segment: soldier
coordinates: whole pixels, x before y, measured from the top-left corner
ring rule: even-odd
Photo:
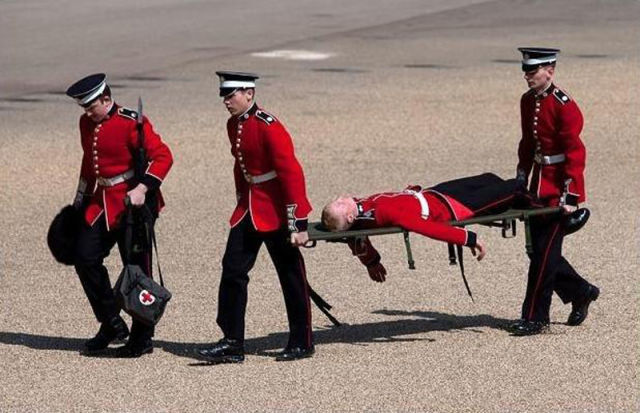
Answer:
[[[105,74],[94,74],[81,79],[68,88],[67,95],[75,99],[85,112],[80,118],[79,123],[83,155],[77,192],[73,205],[83,213],[85,222],[80,231],[75,256],[75,268],[92,309],[101,326],[96,336],[85,343],[85,353],[92,354],[105,350],[112,341],[126,338],[129,334],[127,326],[119,314],[120,308],[116,305],[108,273],[102,262],[114,245],[118,243],[121,259],[125,260],[123,217],[125,210],[125,198],[129,197],[133,206],[142,206],[146,202],[155,214],[163,207],[163,201],[158,189],[172,166],[173,158],[169,148],[155,131],[147,118],[143,118],[144,145],[150,163],[140,183],[134,179],[134,150],[139,146],[136,125],[139,115],[134,111],[117,105],[112,98]],[[133,319],[130,338],[125,345],[117,349],[117,357],[137,357],[153,351],[152,340],[154,329]],[[137,263],[151,275],[151,258],[150,254],[134,254],[132,263]],[[148,197],[149,191],[157,191],[156,196]]]
[[[580,136],[583,125],[583,117],[577,104],[568,94],[553,83],[558,50],[545,48],[518,48],[523,55],[522,67],[529,89],[522,97],[520,102],[522,135],[518,150],[517,178],[525,184],[531,174],[530,190],[541,202],[543,206],[562,206],[567,215],[576,210],[578,204],[586,200],[584,178],[586,151]],[[581,324],[586,317],[590,303],[599,297],[599,289],[582,278],[562,255],[562,244],[565,233],[562,223],[565,217],[547,216],[531,218],[531,229],[533,252],[530,257],[526,295],[522,308],[522,318],[509,327],[514,335],[534,335],[548,330],[552,291],[556,291],[564,303],[572,302],[572,309],[566,324],[573,326]]]
[[[450,225],[448,221],[465,219],[475,216],[502,212],[515,203],[521,200],[522,186],[514,179],[505,181],[493,174],[488,173],[464,178],[446,182],[424,189],[416,185],[402,191],[380,193],[360,198],[341,196],[324,207],[322,214],[322,223],[331,231],[344,231],[348,229],[364,229],[394,226],[452,244],[469,247],[479,261],[486,255],[486,248],[473,231]],[[353,252],[367,268],[370,278],[378,282],[385,282],[386,270],[380,262],[380,256],[367,237],[360,244],[350,240],[349,245]]]
[[[265,244],[275,266],[284,295],[290,330],[289,340],[284,350],[275,358],[278,362],[310,357],[314,354],[309,293],[303,258],[298,248],[308,242],[307,217],[312,208],[307,198],[303,171],[295,155],[291,138],[284,126],[276,117],[258,107],[255,100],[255,82],[258,76],[254,74],[235,72],[216,72],[220,80],[220,95],[231,116],[226,124],[231,146],[231,153],[235,160],[234,171],[237,205],[230,219],[231,227],[222,263],[223,269],[220,283],[217,322],[225,336],[210,348],[198,350],[202,356],[215,363],[224,362],[236,363],[244,360],[245,311],[247,300],[248,274],[254,264],[261,245]]]

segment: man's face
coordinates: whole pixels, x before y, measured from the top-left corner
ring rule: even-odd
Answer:
[[[226,108],[232,116],[238,116],[242,114],[247,111],[250,107],[253,100],[254,91],[251,89],[242,90],[244,89],[239,89],[233,93],[224,97],[223,102]]]
[[[355,204],[352,198],[343,196],[336,199],[324,207],[322,215],[322,223],[331,231],[344,231],[350,228],[354,219],[354,212],[352,211],[352,204]]]
[[[107,96],[104,96],[97,99],[91,103],[87,106],[83,108],[88,117],[95,122],[98,123],[105,119],[111,107],[112,102],[111,98]]]
[[[528,87],[537,91],[541,91],[546,86],[550,83],[553,77],[554,70],[554,66],[547,65],[538,68],[524,73],[524,78],[527,82]]]

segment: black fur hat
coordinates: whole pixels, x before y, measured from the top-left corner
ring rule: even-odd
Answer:
[[[71,205],[63,207],[53,220],[49,228],[47,236],[47,240],[50,251],[56,260],[61,263],[67,265],[75,265],[75,253],[79,230],[82,223],[82,217],[80,211]]]

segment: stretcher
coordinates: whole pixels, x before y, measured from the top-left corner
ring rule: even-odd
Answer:
[[[526,253],[532,253],[530,225],[530,218],[537,216],[558,214],[562,212],[562,207],[546,207],[533,209],[511,209],[499,214],[478,216],[464,220],[450,222],[452,226],[464,227],[470,225],[481,225],[501,228],[503,238],[512,238],[516,236],[516,220],[522,221],[524,225]],[[407,256],[408,267],[415,270],[415,263],[413,259],[408,231],[400,227],[391,227],[333,232],[326,230],[321,222],[313,222],[308,225],[309,242],[306,247],[311,248],[315,247],[318,241],[335,242],[346,242],[350,239],[356,239],[373,236],[399,233],[403,235]],[[451,245],[450,247],[450,263],[455,264],[455,256],[451,254]]]

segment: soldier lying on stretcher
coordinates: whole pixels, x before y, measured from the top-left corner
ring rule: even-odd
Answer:
[[[468,219],[475,216],[502,213],[516,202],[526,201],[525,189],[517,179],[504,180],[490,173],[444,182],[429,188],[410,186],[400,192],[386,192],[358,198],[347,196],[341,196],[325,206],[322,212],[322,224],[329,230],[333,232],[351,229],[365,229],[396,226],[438,240],[469,247],[479,261],[486,255],[486,248],[473,231],[450,225],[448,221]],[[380,261],[380,256],[367,237],[358,242],[352,238],[348,243],[352,251],[367,268],[370,278],[377,282],[385,282],[386,270]]]

